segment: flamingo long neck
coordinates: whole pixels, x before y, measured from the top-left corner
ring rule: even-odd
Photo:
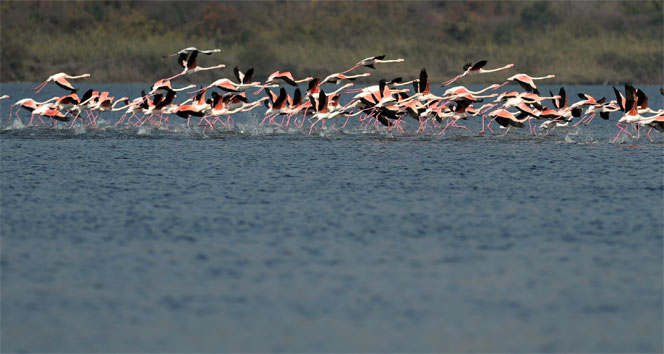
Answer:
[[[57,100],[58,99],[60,98],[56,96],[57,97],[52,97],[52,98],[46,101],[40,102],[38,102],[34,101],[35,104],[39,105],[43,105]]]
[[[394,83],[393,86],[395,87],[399,87],[409,85],[413,83],[418,81],[417,79],[415,80],[411,80],[406,82],[398,83]]]
[[[366,77],[370,76],[370,73],[363,73],[365,74],[360,74],[356,75],[346,76],[346,79],[354,79],[362,77]]]
[[[383,60],[376,59],[375,62],[378,63],[392,63],[403,62],[406,60],[402,58],[399,59]]]
[[[197,66],[195,70],[196,71],[211,70],[220,68],[224,68],[225,66],[225,64],[221,64],[219,65],[208,67],[203,67]]]
[[[544,79],[555,78],[555,75],[553,74],[548,75],[543,77],[531,77],[532,80],[537,80]]]
[[[496,93],[492,93],[494,94],[484,95],[474,95],[473,93],[473,97],[476,98],[489,98],[496,97],[499,95]]]
[[[342,90],[348,87],[354,86],[353,85],[353,83],[348,83],[340,87],[336,90],[330,93],[332,96],[332,94],[336,94],[340,92]]]
[[[481,72],[484,73],[490,73],[499,71],[507,69],[513,67],[513,64],[509,64],[502,67],[494,69],[482,69]]]
[[[118,111],[123,110],[130,106],[130,104],[128,101],[124,100],[119,100],[115,102],[114,102],[112,106],[111,107],[111,111]],[[121,107],[115,107],[115,106],[120,103],[125,103],[125,105]]]
[[[493,86],[489,86],[485,88],[475,92],[470,92],[473,94],[480,94],[490,89],[492,89],[496,87],[492,85]]]
[[[86,74],[88,73],[76,76],[71,76],[67,75],[66,78],[71,79],[77,79],[90,77],[90,74]]]
[[[177,89],[175,89],[171,88],[172,91],[180,92],[181,91],[189,89],[194,88],[197,86],[193,84]]]

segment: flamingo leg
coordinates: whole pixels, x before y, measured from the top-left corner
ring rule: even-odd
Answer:
[[[486,127],[495,135],[495,132],[491,129],[490,124],[495,120],[495,116],[494,118],[490,120]]]
[[[352,67],[351,68],[346,70],[346,71],[341,72],[341,74],[344,74],[349,72],[359,67],[361,65],[356,65]]]
[[[442,135],[445,131],[453,122],[451,119],[450,121],[448,121],[446,125],[437,135],[438,136]]]
[[[316,123],[317,123],[321,120],[317,120],[311,124],[310,129],[308,134],[311,135],[314,127]]]
[[[48,83],[48,81],[44,81],[44,82],[33,89],[36,94],[37,94],[43,90]]]
[[[581,117],[578,122],[571,126],[574,127],[575,127],[582,123],[583,123],[583,122],[587,116],[588,115],[585,115]]]
[[[620,123],[617,123],[616,126],[620,129],[618,133],[611,143],[615,143],[618,138],[623,131],[631,136],[631,133],[630,133],[626,130],[620,126]]]

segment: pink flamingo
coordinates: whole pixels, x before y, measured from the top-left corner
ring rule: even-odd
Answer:
[[[221,49],[201,50],[200,50],[195,47],[190,47],[183,49],[175,53],[164,56],[161,58],[165,58],[178,55],[187,55],[195,51],[202,54],[209,55],[214,54],[212,53],[217,53],[221,52]]]
[[[557,77],[553,73],[543,77],[532,77],[526,74],[521,73],[512,76],[509,78],[502,84],[498,87],[501,87],[511,82],[516,82],[525,90],[529,93],[540,94],[533,80],[537,80],[553,78]]]
[[[15,105],[20,107],[14,113],[14,117],[22,123],[22,122],[18,114],[20,108],[26,109],[27,111],[32,112],[41,106],[57,100],[60,97],[55,96],[50,99],[42,102],[38,102],[33,99],[29,98],[22,99],[17,101],[10,106],[10,115],[9,122],[12,118],[12,110]]]
[[[171,80],[180,76],[208,70],[221,69],[225,67],[225,64],[220,64],[215,66],[209,67],[202,67],[197,65],[198,50],[193,50],[187,59],[187,54],[183,53],[178,57],[178,62],[184,69],[182,72],[165,80]]]
[[[507,69],[514,67],[514,64],[509,64],[499,68],[487,70],[483,68],[487,64],[487,60],[483,60],[476,63],[477,64],[467,63],[463,68],[464,72],[451,79],[440,84],[443,86],[447,86],[451,84],[464,76],[485,73],[491,73]]]
[[[88,73],[76,76],[69,75],[65,73],[58,73],[48,77],[46,81],[34,88],[35,93],[39,93],[48,83],[55,82],[59,86],[67,90],[74,92],[76,90],[73,86],[68,80],[84,78],[91,77]]]
[[[384,63],[397,63],[406,61],[403,58],[386,60],[384,59],[386,55],[382,54],[384,55],[369,57],[361,60],[348,70],[341,72],[342,75],[353,70],[361,66],[367,67],[375,70],[375,64]]]

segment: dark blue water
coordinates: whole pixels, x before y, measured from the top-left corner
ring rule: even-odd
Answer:
[[[454,129],[441,136],[354,129],[345,132],[319,131],[313,137],[299,131],[257,127],[261,112],[235,117],[235,128],[205,133],[172,120],[168,128],[112,127],[118,116],[105,116],[97,128],[31,127],[7,126],[8,105],[34,85],[2,85],[13,99],[0,101],[3,123],[0,138],[0,191],[2,352],[256,352],[662,352],[664,167],[661,133],[653,132],[654,144],[645,139],[609,144],[617,132],[616,123],[597,119],[587,127],[553,131],[549,136],[534,137],[514,129],[507,136],[478,135],[479,121],[465,122],[471,130]],[[138,86],[107,85],[116,96],[136,96]],[[583,87],[596,97],[610,94],[610,87]],[[651,106],[661,108],[661,99],[652,93]]]

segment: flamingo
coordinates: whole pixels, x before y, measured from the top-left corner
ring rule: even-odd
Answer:
[[[154,83],[150,91],[150,95],[159,94],[163,95],[171,91],[179,92],[196,87],[197,85],[193,84],[180,88],[173,88],[170,80],[166,79],[161,79]]]
[[[215,87],[222,90],[229,92],[238,92],[251,88],[274,87],[278,87],[278,85],[268,85],[262,86],[260,82],[252,82],[254,68],[249,69],[246,74],[241,72],[236,65],[233,70],[236,77],[239,83],[236,83],[231,80],[227,78],[224,78],[217,80],[204,88],[209,89]],[[194,91],[189,93],[195,93],[199,91]]]
[[[219,88],[218,89],[228,92],[240,92],[245,90],[249,88],[254,88],[258,87],[262,90],[264,87],[275,88],[279,86],[275,84],[268,85],[270,84],[263,85],[259,82],[236,83],[227,78],[223,78],[215,81],[203,89]],[[194,91],[193,94],[198,91]]]
[[[589,124],[598,112],[604,112],[604,103],[607,99],[603,96],[600,100],[596,100],[593,96],[583,93],[579,93],[578,95],[582,100],[571,105],[570,107],[573,109],[583,109],[583,107],[587,107],[585,114],[577,123],[572,126],[575,127],[585,121],[585,125]],[[609,119],[607,115],[605,119]]]
[[[22,99],[17,101],[10,106],[10,122],[12,118],[12,110],[15,105],[20,107],[14,112],[14,116],[22,123],[22,122],[18,114],[20,108],[23,108],[30,112],[32,112],[41,106],[57,100],[60,98],[57,96],[55,96],[50,99],[42,102],[38,102],[33,99],[29,98]]]
[[[504,109],[498,109],[488,114],[489,117],[493,117],[493,119],[487,124],[487,128],[493,132],[493,131],[490,127],[491,122],[495,121],[502,127],[507,127],[507,131],[505,133],[506,135],[509,131],[510,127],[524,127],[523,123],[528,119],[525,113],[521,113],[518,117],[512,113]]]
[[[66,115],[59,111],[55,104],[44,104],[33,110],[30,122],[27,124],[29,125],[32,123],[34,116],[45,116],[51,118],[53,125],[55,122],[55,120],[66,122],[69,120]]]
[[[312,117],[315,121],[310,128],[309,133],[310,135],[316,123],[322,120],[331,119],[339,116],[343,114],[343,110],[337,110],[330,112],[329,110],[327,97],[324,91],[320,91],[317,103],[312,96],[309,96],[311,104],[314,108],[316,112]]]
[[[0,95],[0,100],[6,99],[11,97],[10,96],[6,94],[1,96]]]
[[[413,80],[413,83],[416,93],[407,99],[406,101],[413,99],[418,99],[422,103],[424,103],[443,99],[443,97],[437,96],[431,93],[430,88],[430,80],[428,79],[428,75],[425,68],[422,68],[418,80]]]
[[[543,79],[556,78],[555,74],[550,74],[546,76],[542,77],[530,77],[529,75],[520,73],[512,76],[509,78],[502,84],[498,87],[501,87],[513,81],[518,83],[521,87],[529,93],[540,94],[533,80],[539,80]]]
[[[270,90],[266,90],[268,94],[271,104],[265,114],[266,120],[269,116],[271,120],[275,116],[284,114],[288,114],[289,112],[287,105],[287,98],[288,96],[286,90],[282,87],[279,95],[275,100],[272,93]],[[262,125],[265,121],[265,118],[261,123]]]
[[[328,83],[335,84],[344,80],[351,81],[353,81],[361,77],[368,77],[372,75],[370,73],[366,73],[355,75],[348,75],[348,76],[341,73],[335,73],[330,75],[329,75],[324,79],[322,80],[320,84]]]
[[[617,96],[617,100],[621,110],[624,112],[623,116],[619,119],[616,125],[620,130],[611,143],[615,143],[615,142],[623,131],[632,137],[634,136],[621,126],[621,123],[637,123],[644,118],[638,114],[638,103],[636,91],[631,85],[625,85],[625,104],[622,103],[619,91],[615,90]],[[637,133],[638,131],[638,125],[637,127]]]
[[[458,86],[448,89],[443,93],[443,97],[450,96],[452,96],[462,94],[468,94],[477,95],[491,89],[493,90],[497,89],[500,85],[498,84],[494,84],[478,91],[472,91],[468,90],[465,86]]]
[[[90,74],[87,73],[75,76],[66,74],[61,72],[53,75],[49,76],[46,81],[34,88],[35,93],[39,93],[48,83],[55,82],[59,86],[74,93],[77,90],[73,86],[68,80],[78,79],[90,77]]]
[[[171,110],[176,108],[172,104],[176,94],[174,91],[168,91],[167,95],[163,99],[161,95],[156,95],[151,105],[147,100],[143,101],[142,106],[144,108],[145,116],[148,116],[142,122],[136,123],[141,127],[145,122],[149,120],[152,125],[154,117],[158,115],[163,118],[163,113],[171,113]]]
[[[221,69],[225,67],[225,64],[220,64],[215,66],[209,67],[202,67],[197,65],[198,50],[192,50],[187,59],[187,54],[183,53],[178,57],[178,62],[184,69],[182,72],[165,80],[171,80],[180,76],[208,70]]]
[[[253,76],[254,72],[254,68],[253,67],[249,69],[244,74],[236,65],[233,70],[235,76],[240,84],[248,84],[252,83]]]
[[[664,132],[664,110],[659,110],[658,113],[653,116],[649,117],[645,117],[637,124],[648,126],[650,126],[647,135],[651,143],[653,140],[650,135],[651,129],[655,129],[659,131]]]
[[[136,116],[137,113],[143,113],[147,112],[148,104],[147,106],[148,97],[143,90],[142,92],[142,96],[135,99],[131,101],[128,105],[122,108],[126,108],[125,113],[121,117],[114,125],[114,127],[120,124],[124,119],[127,115],[131,113],[131,116],[127,120],[127,122]]]
[[[491,73],[507,69],[514,67],[514,64],[508,64],[502,67],[488,70],[484,69],[484,67],[487,63],[487,60],[483,60],[476,63],[477,64],[467,63],[463,68],[464,72],[451,79],[440,84],[443,86],[447,86],[451,84],[464,76],[477,74],[484,73]]]
[[[187,119],[187,126],[189,127],[190,120],[191,116],[202,117],[211,112],[212,106],[206,103],[205,100],[206,89],[202,89],[193,99],[192,104],[182,104],[175,108],[173,112],[180,117]]]
[[[403,58],[386,60],[384,59],[386,55],[384,53],[383,55],[370,57],[361,60],[348,70],[341,72],[342,75],[353,70],[361,66],[367,67],[375,70],[375,64],[382,63],[396,63],[406,61]]]
[[[221,49],[201,50],[200,50],[195,47],[190,47],[183,49],[175,53],[164,56],[161,58],[165,58],[178,55],[187,55],[195,51],[202,54],[209,55],[214,54],[212,53],[217,53],[221,52]]]
[[[314,79],[313,77],[307,77],[303,79],[299,80],[295,80],[290,72],[281,72],[277,70],[271,74],[269,76],[264,85],[258,90],[253,93],[255,95],[259,94],[264,89],[269,85],[274,84],[279,80],[283,81],[292,86],[296,86],[300,83],[310,81]]]

